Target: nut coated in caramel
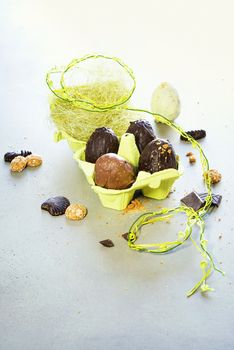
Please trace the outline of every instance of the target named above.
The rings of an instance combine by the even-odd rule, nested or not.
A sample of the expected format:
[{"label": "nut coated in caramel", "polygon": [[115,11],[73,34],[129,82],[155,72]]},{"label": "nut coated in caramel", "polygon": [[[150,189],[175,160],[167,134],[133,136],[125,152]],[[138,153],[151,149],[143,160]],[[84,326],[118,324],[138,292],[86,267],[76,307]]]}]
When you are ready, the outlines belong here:
[{"label": "nut coated in caramel", "polygon": [[27,162],[27,166],[32,167],[36,167],[41,165],[42,163],[42,159],[39,155],[35,155],[31,154],[32,155],[28,155],[26,158]]},{"label": "nut coated in caramel", "polygon": [[11,161],[10,166],[10,170],[13,172],[20,172],[24,170],[27,165],[27,161],[25,157],[21,156],[18,156],[16,157]]},{"label": "nut coated in caramel", "polygon": [[87,214],[87,208],[80,204],[72,204],[66,209],[65,213],[66,217],[71,220],[82,220]]}]

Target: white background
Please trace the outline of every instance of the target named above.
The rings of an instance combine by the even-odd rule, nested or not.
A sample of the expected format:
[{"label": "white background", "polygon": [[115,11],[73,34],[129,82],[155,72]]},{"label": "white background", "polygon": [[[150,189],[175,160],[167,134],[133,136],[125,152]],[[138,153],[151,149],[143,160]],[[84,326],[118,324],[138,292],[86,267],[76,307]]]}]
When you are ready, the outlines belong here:
[{"label": "white background", "polygon": [[[0,258],[0,350],[64,349],[68,350],[131,349],[234,349],[233,285],[233,189],[234,47],[233,1],[202,0],[126,1],[51,1],[1,1],[0,22],[1,63],[0,68],[0,148],[2,156],[6,151],[26,148],[42,155],[45,164],[39,169],[12,176],[7,165],[2,160],[0,176],[0,233],[1,237]],[[45,82],[45,72],[53,66],[67,63],[72,59],[94,51],[120,57],[134,70],[137,80],[137,89],[133,99],[135,106],[149,108],[152,91],[162,81],[168,81],[177,88],[182,102],[182,112],[177,122],[186,129],[203,128],[207,130],[207,138],[201,142],[210,161],[211,167],[219,170],[223,176],[222,182],[213,191],[223,194],[222,206],[207,217],[206,233],[210,250],[226,273],[226,278],[214,273],[208,281],[216,291],[204,297],[199,292],[188,300],[184,294],[200,277],[200,257],[191,243],[174,253],[159,257],[130,251],[120,234],[126,232],[137,215],[126,215],[101,207],[95,194],[91,192],[65,143],[54,144],[52,140],[53,128],[48,120],[48,92]],[[194,189],[203,191],[203,184],[199,162],[191,167],[184,156],[192,147],[180,143],[176,134],[161,126],[156,133],[171,139],[184,164],[185,174],[176,184],[176,191],[163,203],[151,201],[145,202],[146,207],[155,210],[157,205],[176,206],[184,194]],[[41,203],[51,195],[66,195],[70,200],[84,203],[90,209],[87,218],[81,223],[67,222],[64,217],[54,218],[40,210]],[[167,231],[173,233],[178,222],[148,230],[151,240],[163,239]],[[113,249],[102,248],[97,241],[110,237],[116,243]]]}]

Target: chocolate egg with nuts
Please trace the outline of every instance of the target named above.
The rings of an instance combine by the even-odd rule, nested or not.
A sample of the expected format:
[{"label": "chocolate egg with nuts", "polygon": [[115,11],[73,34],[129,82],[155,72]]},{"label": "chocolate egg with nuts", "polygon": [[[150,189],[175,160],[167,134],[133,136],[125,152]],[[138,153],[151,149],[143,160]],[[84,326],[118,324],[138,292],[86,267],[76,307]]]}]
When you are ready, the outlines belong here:
[{"label": "chocolate egg with nuts", "polygon": [[109,189],[121,190],[130,187],[135,180],[135,172],[133,166],[124,159],[118,155],[111,153],[109,153],[102,156],[96,161],[95,168],[95,181],[96,185]]},{"label": "chocolate egg with nuts", "polygon": [[152,127],[148,120],[137,120],[136,121],[130,122],[130,125],[126,132],[129,133],[133,134],[135,137],[135,141],[140,153],[141,153],[149,142],[156,138]]},{"label": "chocolate egg with nuts", "polygon": [[88,162],[95,163],[98,158],[103,155],[107,153],[117,153],[118,151],[119,146],[119,142],[117,137],[111,128],[102,127],[101,128],[97,128],[93,133],[89,139],[86,146],[85,155],[85,160]]},{"label": "chocolate egg with nuts", "polygon": [[168,141],[161,139],[155,139],[148,144],[143,151],[140,157],[139,162],[139,171],[145,171],[150,173],[154,173],[163,170],[171,168],[177,169],[178,167],[176,156],[175,152],[172,146]]}]

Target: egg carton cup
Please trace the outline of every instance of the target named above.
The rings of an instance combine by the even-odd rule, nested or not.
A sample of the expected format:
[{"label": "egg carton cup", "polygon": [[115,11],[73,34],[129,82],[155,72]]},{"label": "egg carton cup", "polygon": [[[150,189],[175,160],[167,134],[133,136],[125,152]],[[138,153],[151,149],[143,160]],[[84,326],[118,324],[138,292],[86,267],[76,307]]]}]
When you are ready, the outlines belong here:
[{"label": "egg carton cup", "polygon": [[[88,182],[91,186],[92,190],[97,194],[103,206],[109,208],[120,210],[125,209],[132,199],[136,190],[142,190],[144,196],[158,200],[165,199],[168,195],[174,182],[181,176],[183,172],[181,166],[177,169],[172,168],[164,170],[151,174],[144,171],[139,171],[136,179],[132,186],[126,189],[120,190],[107,189],[95,185],[94,176],[94,172],[95,164],[91,163],[85,161],[85,153],[86,143],[82,141],[79,141],[69,135],[63,131],[57,131],[54,136],[54,140],[58,142],[65,139],[74,153],[73,158],[78,162],[79,166],[84,173]],[[121,137],[118,155],[122,157],[126,160],[137,170],[140,155],[136,144],[134,135],[126,133]]]}]

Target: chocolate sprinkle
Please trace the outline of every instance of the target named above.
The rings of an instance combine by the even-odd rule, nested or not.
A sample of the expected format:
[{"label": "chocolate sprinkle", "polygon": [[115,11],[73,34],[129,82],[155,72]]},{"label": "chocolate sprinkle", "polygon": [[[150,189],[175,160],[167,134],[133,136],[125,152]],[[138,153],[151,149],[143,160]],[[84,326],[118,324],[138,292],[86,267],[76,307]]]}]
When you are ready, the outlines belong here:
[{"label": "chocolate sprinkle", "polygon": [[187,206],[188,207],[190,207],[194,209],[194,211],[196,211],[203,207],[205,204],[204,200],[194,191],[193,191],[181,199],[181,202]]},{"label": "chocolate sprinkle", "polygon": [[104,240],[103,240],[99,242],[101,244],[106,247],[114,247],[114,242],[113,244],[112,240],[108,239]]},{"label": "chocolate sprinkle", "polygon": [[[212,201],[211,206],[214,206],[219,207],[219,206],[221,203],[222,199],[222,195],[212,194]],[[205,197],[206,198],[208,194],[206,193],[202,193],[198,195],[200,196],[199,197],[203,200],[205,201]]]},{"label": "chocolate sprinkle", "polygon": [[41,205],[41,209],[48,211],[52,216],[56,216],[63,215],[70,204],[70,201],[66,198],[62,196],[55,196],[57,197],[52,197],[48,199]]},{"label": "chocolate sprinkle", "polygon": [[32,154],[32,152],[24,150],[19,151],[21,152],[7,152],[4,156],[4,161],[7,162],[11,162],[15,157],[20,156],[27,157],[27,156]]},{"label": "chocolate sprinkle", "polygon": [[[187,134],[191,136],[196,140],[202,139],[202,138],[206,137],[206,131],[202,129],[200,130],[196,130],[186,131]],[[182,135],[181,134],[180,139],[184,141],[188,141],[187,137],[186,137]]]}]

